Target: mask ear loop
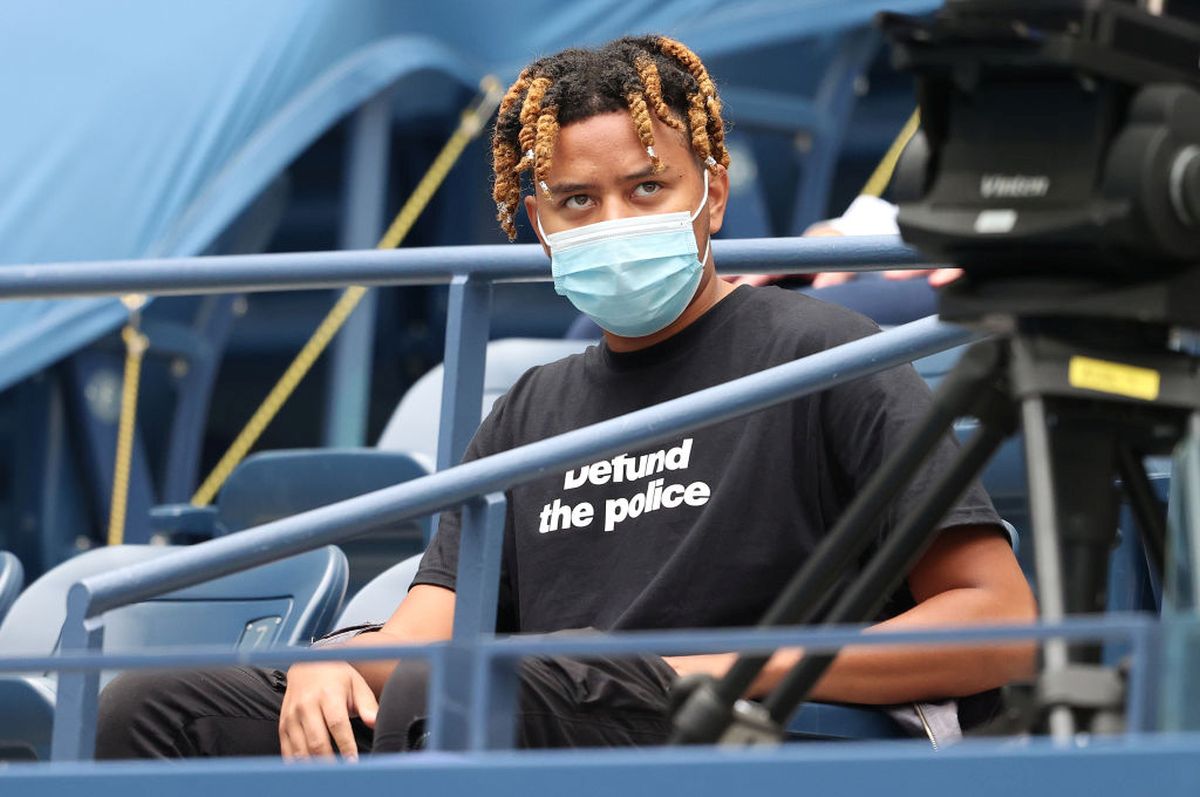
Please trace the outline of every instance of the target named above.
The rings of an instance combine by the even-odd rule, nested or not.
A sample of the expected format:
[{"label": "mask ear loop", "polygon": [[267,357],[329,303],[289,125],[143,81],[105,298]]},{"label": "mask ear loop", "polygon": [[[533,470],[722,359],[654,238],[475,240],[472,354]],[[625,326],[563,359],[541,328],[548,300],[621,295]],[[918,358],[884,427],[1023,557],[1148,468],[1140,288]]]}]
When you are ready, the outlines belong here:
[{"label": "mask ear loop", "polygon": [[704,184],[702,200],[698,208],[690,215],[690,221],[695,221],[703,210],[707,203],[709,188],[709,180],[708,171],[704,169]]},{"label": "mask ear loop", "polygon": [[[709,173],[707,169],[704,169],[704,186],[702,200],[698,208],[691,214],[690,221],[694,222],[706,206],[709,192]],[[703,257],[699,260],[702,266],[706,264],[710,253],[712,238],[711,233],[707,238],[706,248]]]}]

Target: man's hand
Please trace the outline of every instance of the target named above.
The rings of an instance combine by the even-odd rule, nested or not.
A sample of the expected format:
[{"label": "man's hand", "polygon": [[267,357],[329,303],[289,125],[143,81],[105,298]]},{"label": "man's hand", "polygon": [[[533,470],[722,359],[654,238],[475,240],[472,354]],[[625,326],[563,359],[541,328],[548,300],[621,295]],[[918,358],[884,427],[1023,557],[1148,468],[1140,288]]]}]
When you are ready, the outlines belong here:
[{"label": "man's hand", "polygon": [[[331,758],[336,751],[346,760],[356,760],[358,752],[350,721],[356,716],[369,728],[374,728],[378,709],[378,697],[396,665],[395,660],[357,662],[354,666],[346,662],[295,663],[288,671],[288,681],[280,713],[279,733],[282,756],[286,759],[319,757]],[[390,618],[379,631],[362,633],[338,645],[346,647],[416,644],[440,641],[450,638],[455,606],[455,592],[442,587],[418,583],[410,589]]]},{"label": "man's hand", "polygon": [[297,663],[288,670],[287,685],[280,714],[279,734],[282,756],[286,759],[306,759],[314,756],[332,759],[334,752],[331,739],[344,759],[357,760],[358,751],[350,720],[358,716],[367,727],[374,727],[378,705],[375,695],[361,674],[347,662]]}]

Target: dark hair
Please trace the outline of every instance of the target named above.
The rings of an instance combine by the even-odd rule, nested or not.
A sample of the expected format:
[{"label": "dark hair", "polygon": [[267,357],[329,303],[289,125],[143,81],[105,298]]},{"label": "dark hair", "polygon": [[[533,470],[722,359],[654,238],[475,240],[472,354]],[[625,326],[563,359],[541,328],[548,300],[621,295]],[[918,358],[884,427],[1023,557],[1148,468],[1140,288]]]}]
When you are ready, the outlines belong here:
[{"label": "dark hair", "polygon": [[497,219],[511,240],[516,234],[513,215],[519,202],[521,174],[532,169],[534,183],[549,195],[545,180],[552,163],[553,151],[559,127],[611,111],[628,110],[640,140],[656,170],[663,168],[655,152],[650,113],[688,138],[694,153],[711,169],[729,164],[720,100],[716,88],[699,57],[682,43],[662,36],[623,37],[595,49],[572,48],[538,60],[527,67],[508,90],[501,103],[493,134],[494,198],[497,204]]}]

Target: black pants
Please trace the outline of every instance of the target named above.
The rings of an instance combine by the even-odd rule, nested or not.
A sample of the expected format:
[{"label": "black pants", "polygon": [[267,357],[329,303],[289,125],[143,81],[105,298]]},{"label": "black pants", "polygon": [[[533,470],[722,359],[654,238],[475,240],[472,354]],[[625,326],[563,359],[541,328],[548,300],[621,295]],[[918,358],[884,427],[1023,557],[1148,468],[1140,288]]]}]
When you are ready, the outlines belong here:
[{"label": "black pants", "polygon": [[[279,756],[278,723],[287,678],[283,672],[249,667],[232,667],[218,670],[182,671],[131,671],[116,678],[101,694],[96,752],[97,759],[166,758],[204,756]],[[667,695],[675,672],[660,658],[648,656],[639,658],[578,660],[560,657],[527,660],[521,665],[517,727],[518,746],[529,748],[656,745],[668,737]],[[374,732],[356,719],[352,721],[359,751],[394,752],[411,750],[419,744],[426,708],[428,665],[418,661],[401,661],[383,689]]]}]

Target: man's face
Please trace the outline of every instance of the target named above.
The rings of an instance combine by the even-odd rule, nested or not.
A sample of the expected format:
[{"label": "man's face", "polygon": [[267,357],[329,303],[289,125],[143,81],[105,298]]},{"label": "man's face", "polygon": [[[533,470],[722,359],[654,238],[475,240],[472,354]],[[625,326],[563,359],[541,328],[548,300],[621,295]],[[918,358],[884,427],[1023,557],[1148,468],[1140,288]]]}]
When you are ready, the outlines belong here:
[{"label": "man's face", "polygon": [[[538,215],[545,233],[553,233],[598,222],[640,215],[682,211],[694,212],[702,201],[704,190],[703,168],[682,135],[657,119],[652,119],[656,152],[665,168],[655,174],[645,148],[640,142],[628,112],[615,110],[568,125],[560,129],[546,181],[552,193],[549,198],[535,185],[535,196],[525,197],[525,208],[535,229]],[[720,230],[728,191],[728,177],[720,167],[716,175],[710,174],[708,203],[693,223],[699,253],[703,253],[710,234]]]}]

